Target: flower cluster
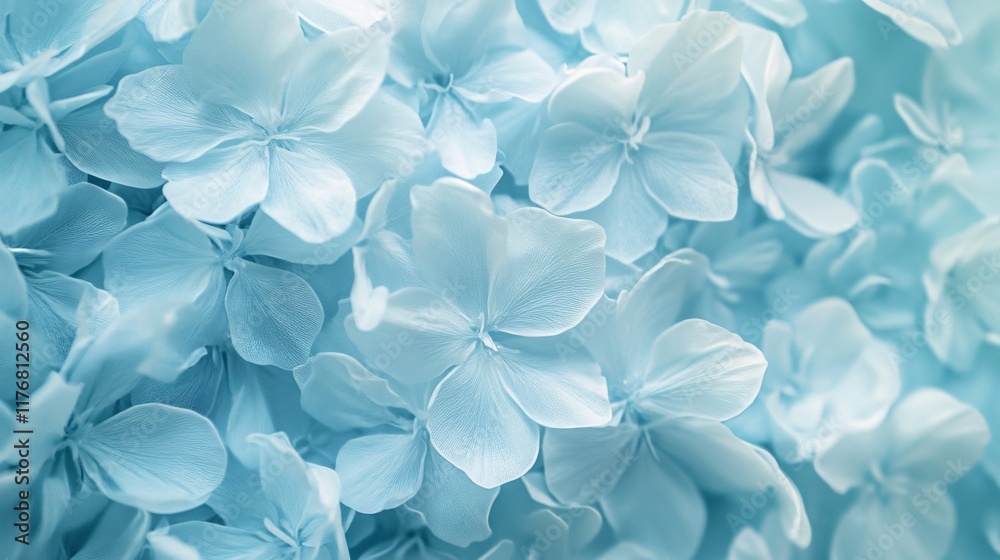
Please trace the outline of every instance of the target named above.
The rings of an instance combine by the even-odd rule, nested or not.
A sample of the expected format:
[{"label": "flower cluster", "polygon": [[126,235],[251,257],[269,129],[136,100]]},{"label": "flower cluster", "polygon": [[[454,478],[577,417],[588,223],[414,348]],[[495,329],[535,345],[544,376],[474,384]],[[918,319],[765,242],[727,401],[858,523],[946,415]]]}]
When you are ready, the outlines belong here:
[{"label": "flower cluster", "polygon": [[13,559],[188,560],[260,559],[533,560],[726,559],[936,560],[1000,556],[1000,444],[989,437],[1000,425],[1000,6],[994,0],[100,0],[4,1],[0,57],[0,366],[0,550]]}]

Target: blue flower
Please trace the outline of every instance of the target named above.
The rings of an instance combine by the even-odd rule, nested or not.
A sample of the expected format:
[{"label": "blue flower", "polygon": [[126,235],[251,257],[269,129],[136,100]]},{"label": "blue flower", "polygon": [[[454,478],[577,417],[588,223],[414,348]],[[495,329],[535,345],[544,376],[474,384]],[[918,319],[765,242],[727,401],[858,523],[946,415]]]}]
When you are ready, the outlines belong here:
[{"label": "blue flower", "polygon": [[0,310],[13,319],[25,318],[29,320],[36,343],[33,362],[39,382],[50,371],[59,369],[68,354],[77,330],[77,309],[84,294],[93,287],[87,282],[71,276],[99,256],[106,245],[125,225],[126,207],[120,198],[94,185],[81,182],[60,193],[55,211],[51,216],[9,235],[0,235],[0,279],[7,292],[0,300]]},{"label": "blue flower", "polygon": [[[125,51],[97,47],[133,18],[141,6],[135,0],[65,0],[55,3],[45,0],[26,0],[4,10],[4,34],[0,41],[0,116],[4,128],[0,135],[0,169],[6,178],[6,185],[0,191],[0,231],[11,232],[48,216],[55,210],[57,193],[69,185],[86,180],[86,176],[67,168],[62,157],[55,150],[63,151],[74,164],[94,159],[106,162],[113,158],[118,168],[143,167],[143,162],[112,148],[117,135],[112,131],[104,133],[86,129],[86,134],[106,136],[108,152],[93,154],[81,137],[86,126],[99,122],[100,106],[96,101],[108,95],[112,88],[107,83],[117,69],[115,58]],[[91,165],[81,163],[84,169],[91,170]]]},{"label": "blue flower", "polygon": [[[487,520],[491,506],[500,489],[483,488],[472,482],[467,475],[447,461],[431,446],[427,429],[427,404],[434,385],[397,386],[395,391],[387,380],[377,377],[350,356],[333,353],[321,353],[295,369],[295,374],[302,387],[302,410],[336,431],[363,430],[364,435],[350,439],[336,453],[336,468],[343,483],[342,501],[357,512],[371,514],[403,505],[419,513],[437,537],[462,547],[486,539],[491,533]],[[331,407],[335,401],[344,405]]]},{"label": "blue flower", "polygon": [[[432,153],[423,158],[408,177],[384,184],[372,197],[365,214],[364,225],[352,251],[354,271],[354,282],[351,292],[351,308],[356,326],[362,330],[370,330],[381,320],[388,292],[423,283],[413,254],[412,239],[410,193],[413,187],[420,184],[429,184],[438,178],[448,176],[436,154]],[[498,166],[489,172],[470,181],[485,192],[490,193],[502,174]]]},{"label": "blue flower", "polygon": [[393,43],[394,55],[389,68],[389,76],[407,91],[405,95],[412,105],[418,106],[430,140],[438,152],[445,168],[459,177],[470,179],[490,171],[496,162],[497,134],[493,123],[483,112],[491,106],[515,99],[536,103],[545,98],[554,85],[554,72],[539,55],[525,47],[525,29],[512,0],[420,0],[398,4],[393,20],[403,22],[396,32]]},{"label": "blue flower", "polygon": [[[36,527],[35,538],[43,542],[59,535],[65,526],[66,516],[80,515],[91,497],[102,496],[119,503],[154,513],[172,513],[191,509],[205,502],[221,481],[226,465],[225,449],[212,423],[194,412],[159,404],[144,404],[123,408],[116,405],[145,375],[168,381],[176,377],[199,352],[182,344],[172,306],[142,309],[130,314],[119,315],[114,300],[94,289],[86,294],[80,306],[81,328],[63,368],[47,377],[46,382],[32,392],[31,439],[31,495],[36,496],[41,522]],[[18,462],[17,449],[9,445],[0,460],[3,467],[5,484],[13,484]]]},{"label": "blue flower", "polygon": [[928,301],[924,316],[924,327],[930,347],[941,361],[959,370],[969,369],[979,355],[980,350],[989,347],[1000,331],[1000,248],[997,244],[1000,227],[1000,218],[991,217],[978,222],[962,232],[945,239],[935,246],[930,255],[930,266],[925,277]]},{"label": "blue flower", "polygon": [[[529,182],[531,200],[560,215],[575,214],[596,221],[608,232],[607,254],[628,263],[651,250],[666,227],[668,213],[676,217],[707,221],[729,221],[736,213],[737,186],[731,163],[738,157],[742,142],[741,130],[746,117],[746,95],[739,89],[741,45],[738,26],[726,13],[695,11],[677,23],[658,26],[642,37],[630,51],[627,68],[611,60],[578,69],[553,92],[549,105],[549,118],[555,125],[544,132]],[[696,42],[701,33],[709,38],[704,46]]]},{"label": "blue flower", "polygon": [[[750,494],[772,484],[787,537],[804,547],[812,536],[797,492],[768,453],[741,440],[722,424],[747,408],[757,395],[767,363],[760,351],[730,332],[698,318],[679,321],[691,284],[701,276],[698,268],[682,258],[668,256],[639,280],[633,290],[622,292],[616,300],[605,299],[584,321],[571,338],[591,349],[608,377],[614,418],[608,427],[547,431],[543,445],[545,482],[555,497],[565,504],[598,503],[618,542],[630,543],[656,557],[690,558],[696,551],[707,523],[706,506],[700,490],[731,495]],[[665,510],[673,513],[674,521],[666,526],[655,522]]]},{"label": "blue flower", "polygon": [[311,245],[280,227],[264,213],[257,213],[246,230],[232,225],[224,229],[188,221],[169,207],[163,207],[144,222],[127,230],[112,243],[105,253],[106,287],[128,308],[143,302],[155,301],[165,296],[178,298],[195,305],[198,316],[195,326],[204,334],[203,344],[216,344],[220,333],[228,333],[236,350],[251,362],[290,369],[304,362],[323,323],[324,314],[320,301],[310,285],[296,274],[270,264],[268,257],[298,263],[331,263],[347,250],[343,236],[325,244]]},{"label": "blue flower", "polygon": [[270,434],[251,434],[246,440],[258,449],[256,460],[250,466],[231,459],[225,480],[213,496],[212,504],[226,525],[197,521],[184,521],[150,533],[149,540],[154,551],[167,557],[182,556],[185,550],[194,549],[205,560],[220,560],[232,558],[275,559],[316,559],[345,560],[349,558],[339,503],[340,483],[336,473],[328,468],[302,461],[284,433]]},{"label": "blue flower", "polygon": [[390,293],[381,322],[371,331],[358,330],[347,317],[348,333],[369,363],[403,381],[414,383],[435,379],[445,373],[429,402],[427,426],[434,448],[478,484],[490,488],[520,477],[533,465],[538,452],[539,426],[568,427],[601,425],[610,418],[605,383],[595,365],[579,353],[560,356],[553,338],[577,324],[600,297],[604,279],[603,232],[590,222],[557,218],[535,208],[520,209],[502,218],[495,215],[489,198],[479,189],[457,180],[443,179],[430,186],[418,186],[411,191],[414,258],[426,280],[426,286],[409,287]]},{"label": "blue flower", "polygon": [[[976,464],[990,435],[982,417],[975,409],[936,389],[922,389],[908,395],[899,402],[882,424],[869,430],[846,434],[816,458],[816,472],[840,495],[853,491],[852,503],[836,525],[831,545],[830,558],[847,559],[867,552],[873,546],[880,547],[886,560],[907,559],[938,559],[946,557],[957,523],[955,507],[949,488],[960,480]],[[901,535],[891,535],[892,547],[882,547],[886,528],[903,524]]]},{"label": "blue flower", "polygon": [[[379,91],[389,54],[384,41],[367,42],[363,31],[355,27],[307,41],[300,28],[297,13],[281,0],[268,0],[226,9],[219,3],[193,34],[180,65],[157,66],[123,79],[105,109],[135,149],[164,164],[164,194],[181,215],[213,223],[227,223],[256,206],[283,227],[309,243],[320,243],[345,233],[353,221],[356,200],[372,192],[384,180],[392,176],[422,132],[415,114]],[[266,43],[258,40],[252,29],[270,29]]]},{"label": "blue flower", "polygon": [[863,325],[852,307],[844,299],[828,298],[814,303],[799,313],[790,321],[772,321],[765,325],[762,348],[770,363],[761,398],[747,416],[737,419],[737,431],[749,439],[772,442],[778,455],[790,463],[811,459],[816,453],[832,443],[841,432],[870,428],[880,423],[899,394],[901,383],[899,372],[900,358],[893,347],[876,337]]},{"label": "blue flower", "polygon": [[821,138],[850,98],[854,88],[853,60],[847,57],[833,61],[809,75],[792,79],[791,62],[777,34],[745,24],[742,28],[746,46],[743,65],[747,82],[754,99],[754,122],[750,128],[753,144],[750,166],[750,184],[754,200],[761,205],[772,219],[785,221],[804,235],[818,238],[842,233],[858,222],[858,214],[852,206],[820,182],[809,177],[808,159],[799,155]]}]

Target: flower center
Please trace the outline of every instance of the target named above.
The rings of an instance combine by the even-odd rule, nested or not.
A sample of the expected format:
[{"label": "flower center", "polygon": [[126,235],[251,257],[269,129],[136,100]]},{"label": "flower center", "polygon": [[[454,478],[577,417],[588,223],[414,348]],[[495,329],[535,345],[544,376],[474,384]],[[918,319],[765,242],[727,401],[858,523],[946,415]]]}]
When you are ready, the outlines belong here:
[{"label": "flower center", "polygon": [[485,323],[484,313],[479,315],[478,327],[474,327],[473,331],[476,335],[480,343],[487,348],[495,352],[499,349],[491,337],[488,326]]},{"label": "flower center", "polygon": [[299,548],[300,544],[297,539],[292,536],[290,531],[285,530],[276,525],[273,521],[268,518],[264,518],[264,525],[269,532],[283,542],[294,548]]},{"label": "flower center", "polygon": [[648,115],[641,118],[635,117],[631,122],[623,123],[622,128],[623,136],[620,141],[625,147],[625,155],[626,159],[630,164],[632,161],[631,154],[639,150],[640,145],[644,138],[645,134],[649,131],[651,123]]},{"label": "flower center", "polygon": [[431,80],[423,82],[425,88],[444,93],[450,90],[454,83],[454,73],[448,74],[439,74],[432,77]]},{"label": "flower center", "polygon": [[282,130],[281,126],[275,127],[262,125],[254,121],[253,123],[256,129],[254,137],[248,141],[253,145],[268,146],[273,142],[277,143],[284,142],[296,142],[301,141],[301,137],[297,136],[290,132]]}]

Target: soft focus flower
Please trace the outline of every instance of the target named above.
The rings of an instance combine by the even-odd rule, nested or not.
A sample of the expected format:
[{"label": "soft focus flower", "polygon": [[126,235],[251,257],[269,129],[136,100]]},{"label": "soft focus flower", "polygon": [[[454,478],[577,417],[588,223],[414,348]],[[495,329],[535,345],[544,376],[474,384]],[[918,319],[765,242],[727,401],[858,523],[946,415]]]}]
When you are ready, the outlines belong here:
[{"label": "soft focus flower", "polygon": [[[210,421],[194,412],[156,403],[144,404],[121,409],[115,406],[145,375],[170,382],[196,353],[178,344],[176,315],[170,307],[143,308],[129,314],[118,315],[116,301],[93,290],[83,297],[79,312],[84,323],[60,372],[50,374],[34,393],[30,441],[32,476],[29,481],[31,494],[38,496],[41,519],[34,536],[43,542],[60,534],[61,519],[80,514],[80,508],[86,507],[86,497],[96,493],[116,502],[154,513],[175,513],[203,504],[221,481],[226,467],[226,452],[218,433]],[[19,450],[10,445],[0,459],[3,469],[3,486],[14,496]],[[158,318],[136,324],[143,311]]]},{"label": "soft focus flower", "polygon": [[[336,473],[329,468],[304,462],[295,451],[285,434],[252,434],[247,439],[258,451],[256,464],[244,465],[234,460],[230,461],[225,480],[213,496],[225,525],[196,521],[181,522],[149,534],[150,543],[157,555],[181,554],[186,547],[192,547],[203,559],[249,558],[346,560],[349,556],[343,530],[339,501],[340,484]],[[255,496],[249,503],[232,508],[242,496]]]},{"label": "soft focus flower", "polygon": [[[444,541],[463,546],[490,536],[489,510],[500,489],[484,488],[472,482],[467,475],[446,460],[431,446],[427,429],[427,403],[434,385],[397,386],[395,391],[388,380],[377,377],[350,356],[324,352],[294,370],[302,388],[302,409],[325,425],[337,431],[368,430],[374,432],[347,441],[336,454],[336,467],[344,486],[342,501],[360,513],[376,513],[403,505],[421,514],[432,532]],[[341,408],[330,408],[330,402],[345,401],[351,405]]]},{"label": "soft focus flower", "polygon": [[744,48],[743,71],[754,100],[754,122],[750,129],[754,151],[750,164],[750,187],[755,201],[762,206],[771,218],[784,221],[800,232],[811,237],[822,237],[842,233],[857,222],[858,214],[852,206],[822,184],[795,167],[805,160],[800,154],[821,138],[849,99],[854,89],[853,61],[848,58],[838,59],[807,76],[792,79],[791,62],[777,34],[754,26],[743,25]]},{"label": "soft focus flower", "polygon": [[[555,125],[544,132],[529,183],[531,200],[560,215],[573,214],[598,222],[608,234],[607,254],[628,263],[651,250],[667,223],[667,214],[686,219],[714,221],[730,220],[736,213],[737,185],[730,162],[738,156],[746,107],[744,92],[738,88],[741,41],[737,24],[725,13],[696,11],[677,23],[656,27],[640,39],[630,51],[627,67],[610,60],[602,65],[578,70],[554,91],[549,103],[549,118]],[[705,120],[700,115],[711,113],[713,119]]]},{"label": "soft focus flower", "polygon": [[[668,256],[639,280],[634,289],[621,293],[616,301],[606,300],[589,315],[571,340],[583,340],[594,353],[608,378],[614,414],[610,427],[547,431],[543,446],[545,482],[555,497],[567,504],[600,503],[605,518],[620,540],[649,551],[653,557],[692,558],[706,529],[707,513],[701,491],[728,494],[752,493],[771,483],[780,505],[788,537],[802,546],[808,544],[811,532],[801,513],[801,499],[768,453],[739,439],[722,424],[748,407],[758,392],[767,363],[760,351],[731,333],[700,319],[681,320],[687,288],[700,271],[687,260]],[[654,521],[667,513],[674,521],[665,526]],[[669,284],[672,295],[661,289]]]},{"label": "soft focus flower", "polygon": [[143,223],[129,229],[116,239],[106,253],[105,269],[107,288],[127,307],[168,297],[195,304],[199,317],[194,327],[205,332],[203,344],[214,343],[213,333],[228,331],[234,346],[248,361],[290,369],[306,360],[312,343],[322,326],[324,313],[318,298],[308,283],[292,272],[269,264],[267,256],[292,262],[332,262],[346,250],[335,243],[310,245],[280,227],[265,214],[257,214],[246,230],[233,226],[222,229],[188,221],[170,208],[163,208]]},{"label": "soft focus flower", "polygon": [[968,369],[976,358],[980,349],[988,345],[996,345],[1000,336],[1000,235],[1000,217],[983,220],[964,231],[944,240],[933,249],[930,258],[930,267],[925,277],[928,299],[928,305],[924,315],[924,327],[930,346],[943,362],[959,370]]},{"label": "soft focus flower", "polygon": [[[820,454],[816,461],[817,472],[833,489],[842,494],[855,489],[853,504],[837,522],[829,556],[837,560],[853,558],[875,548],[881,551],[887,559],[936,559],[945,557],[957,522],[954,504],[948,489],[969,472],[978,460],[990,435],[982,417],[976,410],[935,389],[923,389],[910,394],[898,403],[882,425],[870,430],[846,435]],[[892,547],[884,547],[886,539],[892,543]]]},{"label": "soft focus flower", "polygon": [[780,456],[790,462],[808,460],[842,433],[871,427],[879,424],[900,392],[899,365],[890,346],[872,336],[848,303],[839,299],[832,298],[819,301],[806,308],[790,322],[776,321],[766,324],[761,348],[768,358],[769,367],[759,407],[766,409],[772,421],[771,436]]}]

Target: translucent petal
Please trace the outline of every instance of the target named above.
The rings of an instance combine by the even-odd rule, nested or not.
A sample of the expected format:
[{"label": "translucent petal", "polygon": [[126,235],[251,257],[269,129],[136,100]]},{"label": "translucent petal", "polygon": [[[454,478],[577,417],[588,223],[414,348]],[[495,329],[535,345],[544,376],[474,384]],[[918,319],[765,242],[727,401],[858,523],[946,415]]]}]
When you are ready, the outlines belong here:
[{"label": "translucent petal", "polygon": [[313,289],[301,278],[289,272],[240,259],[226,294],[226,305],[233,345],[242,356],[251,362],[264,365],[275,365],[289,370],[307,360],[312,343],[320,331],[323,321],[323,309]]},{"label": "translucent petal", "polygon": [[122,79],[115,94],[105,105],[105,113],[116,121],[119,131],[128,141],[132,148],[160,162],[189,161],[197,159],[213,148],[225,142],[250,137],[253,130],[249,117],[228,106],[209,102],[202,97],[196,84],[192,82],[186,69],[178,64],[153,67]]},{"label": "translucent petal", "polygon": [[507,225],[506,258],[493,278],[489,299],[489,323],[498,330],[523,336],[542,336],[559,334],[578,324],[603,293],[605,261],[603,255],[605,237],[603,231],[592,222],[555,217],[539,209],[525,208],[513,212],[504,217]]},{"label": "translucent petal", "polygon": [[421,434],[372,434],[349,440],[337,454],[336,468],[343,482],[343,500],[346,505],[362,513],[371,514],[396,507],[413,497],[419,490],[424,478],[424,461],[427,450],[426,438]]},{"label": "translucent petal", "polygon": [[485,488],[493,488],[520,477],[532,467],[538,454],[539,426],[525,415],[503,386],[500,373],[485,350],[479,350],[451,372],[439,385],[430,401],[427,426],[435,449],[450,462],[467,474],[475,483]]},{"label": "translucent petal", "polygon": [[190,411],[156,404],[146,404],[132,407],[94,427],[80,442],[81,459],[85,470],[100,490],[115,501],[152,512],[172,513],[192,508],[204,502],[221,481],[225,472],[226,456],[224,447],[215,429],[208,420]]}]

